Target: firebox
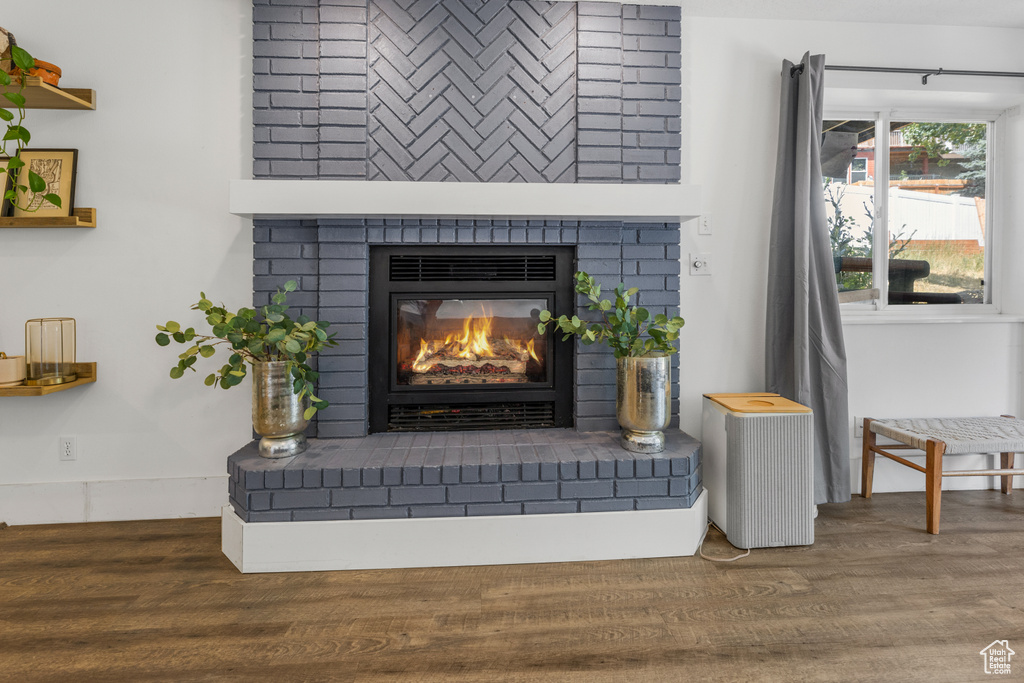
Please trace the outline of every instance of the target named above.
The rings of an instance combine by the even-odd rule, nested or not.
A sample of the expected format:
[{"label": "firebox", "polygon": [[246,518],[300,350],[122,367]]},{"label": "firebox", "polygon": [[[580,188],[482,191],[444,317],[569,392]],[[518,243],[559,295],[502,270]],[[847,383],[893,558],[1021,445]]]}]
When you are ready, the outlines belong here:
[{"label": "firebox", "polygon": [[434,431],[572,426],[573,343],[553,334],[539,335],[540,310],[567,311],[574,305],[572,281],[574,248],[557,246],[373,246],[370,252],[369,325],[369,431]]}]

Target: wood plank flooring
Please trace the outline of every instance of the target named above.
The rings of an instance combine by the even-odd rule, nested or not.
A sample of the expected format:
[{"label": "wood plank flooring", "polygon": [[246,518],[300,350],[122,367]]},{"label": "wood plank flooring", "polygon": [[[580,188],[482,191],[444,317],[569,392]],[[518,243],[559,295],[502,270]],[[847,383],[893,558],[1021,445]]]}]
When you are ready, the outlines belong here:
[{"label": "wood plank flooring", "polygon": [[[728,564],[689,558],[536,565],[255,575],[241,575],[220,552],[219,519],[201,519],[0,528],[0,681],[506,681],[965,681],[986,679],[979,651],[993,641],[1006,639],[1015,651],[1010,679],[1024,678],[1024,492],[958,491],[943,495],[942,534],[924,533],[924,493],[877,494],[873,499],[820,507],[813,547],[754,550],[750,557]],[[705,545],[706,554],[727,557],[736,551],[714,530]]]}]

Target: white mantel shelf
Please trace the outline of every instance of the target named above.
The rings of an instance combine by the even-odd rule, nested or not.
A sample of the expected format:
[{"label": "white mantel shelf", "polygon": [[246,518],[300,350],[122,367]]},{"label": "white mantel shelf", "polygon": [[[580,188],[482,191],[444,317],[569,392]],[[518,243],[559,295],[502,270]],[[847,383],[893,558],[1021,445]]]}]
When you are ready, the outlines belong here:
[{"label": "white mantel shelf", "polygon": [[229,194],[229,210],[232,214],[252,218],[315,218],[384,217],[609,220],[644,222],[678,222],[698,216],[700,212],[700,186],[673,184],[578,184],[369,181],[289,180],[231,180]]}]

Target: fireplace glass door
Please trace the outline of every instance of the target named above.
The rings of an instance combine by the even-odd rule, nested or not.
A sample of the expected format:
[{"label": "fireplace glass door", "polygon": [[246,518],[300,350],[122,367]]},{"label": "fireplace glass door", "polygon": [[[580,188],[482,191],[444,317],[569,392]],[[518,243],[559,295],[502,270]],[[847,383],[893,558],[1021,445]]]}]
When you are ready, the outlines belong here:
[{"label": "fireplace glass door", "polygon": [[400,386],[501,385],[518,385],[550,382],[547,366],[547,338],[538,334],[539,312],[548,307],[546,299],[512,298],[470,299],[401,299],[396,299],[396,384]]},{"label": "fireplace glass door", "polygon": [[451,431],[572,427],[574,340],[563,341],[559,334],[539,334],[540,311],[568,311],[573,305],[574,248],[542,245],[372,245],[370,251],[368,350],[369,431]]}]

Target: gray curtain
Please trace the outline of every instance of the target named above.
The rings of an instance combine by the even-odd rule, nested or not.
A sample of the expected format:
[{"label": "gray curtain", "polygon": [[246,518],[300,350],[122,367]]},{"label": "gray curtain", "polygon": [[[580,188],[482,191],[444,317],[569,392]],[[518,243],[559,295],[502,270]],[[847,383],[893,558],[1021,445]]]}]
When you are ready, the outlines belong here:
[{"label": "gray curtain", "polygon": [[849,427],[847,365],[823,191],[820,154],[821,144],[824,56],[804,54],[801,73],[790,60],[783,61],[779,139],[769,251],[766,339],[766,389],[813,408],[815,433],[814,502],[819,503],[849,501],[850,495]]}]

